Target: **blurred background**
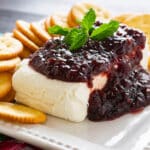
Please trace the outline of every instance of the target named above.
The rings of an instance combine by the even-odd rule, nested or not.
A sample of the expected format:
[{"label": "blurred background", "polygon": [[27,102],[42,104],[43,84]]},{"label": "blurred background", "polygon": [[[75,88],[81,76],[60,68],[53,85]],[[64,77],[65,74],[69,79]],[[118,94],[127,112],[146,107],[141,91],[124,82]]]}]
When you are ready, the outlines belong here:
[{"label": "blurred background", "polygon": [[[0,32],[6,32],[11,31],[14,27],[14,22],[18,19],[23,19],[27,21],[35,21],[41,19],[50,14],[58,12],[68,12],[71,6],[75,3],[83,1],[87,1],[85,0],[36,0],[0,0]],[[104,7],[110,11],[112,15],[124,13],[137,12],[147,13],[150,12],[150,1],[148,0],[99,0],[86,0],[89,2],[93,2],[98,4],[99,5]]]},{"label": "blurred background", "polygon": [[[86,1],[86,0],[42,0],[44,1],[40,0],[0,0],[0,9],[4,9],[15,10],[25,12],[29,12],[33,13],[46,15],[51,13],[55,11],[66,11],[72,4],[77,2]],[[87,0],[89,2],[94,2],[107,8],[113,11],[113,13],[128,12],[150,12],[150,1],[148,0]],[[56,8],[56,4],[57,2],[57,6]]]}]

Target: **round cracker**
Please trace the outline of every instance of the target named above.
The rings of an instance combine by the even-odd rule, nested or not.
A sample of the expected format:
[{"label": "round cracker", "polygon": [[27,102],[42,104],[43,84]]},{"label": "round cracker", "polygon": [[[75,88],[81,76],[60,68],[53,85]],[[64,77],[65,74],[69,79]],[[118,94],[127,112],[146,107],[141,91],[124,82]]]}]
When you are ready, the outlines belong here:
[{"label": "round cracker", "polygon": [[109,19],[110,18],[110,14],[107,10],[103,8],[90,3],[85,3],[86,2],[82,3],[79,3],[73,6],[70,11],[68,17],[68,23],[71,27],[80,25],[77,23],[80,22],[83,18],[85,14],[86,13],[87,13],[90,8],[93,8],[95,10],[97,18],[103,20]]},{"label": "round cracker", "polygon": [[72,13],[71,11],[67,18],[67,22],[70,27],[74,27],[78,25],[77,24],[73,19],[72,17]]},{"label": "round cracker", "polygon": [[18,104],[16,104],[5,102],[0,102],[0,118],[5,120],[10,121],[22,123],[44,123],[46,120],[46,115],[43,113],[37,110]]},{"label": "round cracker", "polygon": [[15,57],[17,58],[13,58],[8,60],[0,60],[0,72],[7,71],[11,71],[15,69],[20,63],[20,61],[21,61],[19,57]]},{"label": "round cracker", "polygon": [[50,21],[50,26],[53,26],[58,25],[64,27],[68,27],[67,18],[67,16],[62,14],[55,14],[51,16]]},{"label": "round cracker", "polygon": [[44,22],[45,28],[47,32],[48,30],[51,25],[50,24],[51,16],[50,16],[46,18]]},{"label": "round cracker", "polygon": [[7,95],[10,90],[11,90],[12,84],[11,85],[12,78],[12,74],[7,72],[2,72],[4,73],[0,73],[0,98],[1,98]]},{"label": "round cracker", "polygon": [[21,32],[32,41],[39,46],[43,46],[44,43],[32,32],[30,28],[30,24],[29,23],[22,20],[18,20],[17,22],[16,20],[16,25],[19,31]]},{"label": "round cracker", "polygon": [[4,36],[0,37],[0,60],[8,59],[13,58],[17,56],[22,52],[23,48],[23,46],[21,42],[14,38],[9,36]]},{"label": "round cracker", "polygon": [[23,59],[28,57],[32,54],[30,50],[26,47],[24,47],[22,52],[19,56]]},{"label": "round cracker", "polygon": [[126,14],[121,14],[117,16],[116,15],[113,19],[118,21],[122,23],[125,23],[125,20],[130,17],[134,15],[132,14],[128,14],[130,13]]},{"label": "round cracker", "polygon": [[125,21],[127,24],[132,26],[133,24],[133,26],[138,25],[145,25],[145,24],[149,25],[150,23],[150,14],[140,14],[136,15],[133,15],[127,18]]},{"label": "round cracker", "polygon": [[43,28],[43,23],[39,22],[41,23],[37,22],[33,22],[35,23],[31,23],[30,26],[30,27],[34,34],[38,36],[40,40],[41,39],[44,43],[45,42],[51,38],[49,34],[48,35],[48,31],[47,33],[44,26]]},{"label": "round cracker", "polygon": [[6,96],[5,96],[1,98],[0,97],[0,101],[9,102],[14,101],[15,95],[15,91],[12,89],[11,89]]},{"label": "round cracker", "polygon": [[21,41],[21,42],[33,52],[34,52],[40,48],[23,34],[18,30],[16,29],[13,30],[14,37]]}]

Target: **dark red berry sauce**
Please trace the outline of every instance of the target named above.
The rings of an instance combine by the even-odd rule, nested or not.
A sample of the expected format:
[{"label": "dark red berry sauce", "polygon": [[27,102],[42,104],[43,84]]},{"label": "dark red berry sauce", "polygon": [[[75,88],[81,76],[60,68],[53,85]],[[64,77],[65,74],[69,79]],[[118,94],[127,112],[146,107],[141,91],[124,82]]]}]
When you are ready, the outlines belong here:
[{"label": "dark red berry sauce", "polygon": [[[150,98],[150,75],[140,66],[140,62],[142,58],[142,50],[145,46],[145,37],[142,32],[136,30],[128,27],[124,25],[120,25],[119,29],[113,36],[106,39],[102,41],[96,41],[89,39],[85,45],[79,49],[73,52],[69,51],[68,46],[64,44],[63,39],[53,39],[48,41],[39,51],[35,53],[31,56],[29,64],[32,68],[51,79],[56,79],[69,82],[87,82],[90,88],[92,87],[92,81],[95,76],[101,73],[105,73],[108,77],[108,81],[105,87],[101,90],[96,90],[92,92],[89,99],[88,118],[95,121],[102,120],[107,120],[115,118],[125,113],[137,110],[149,104]],[[94,25],[101,25],[101,23],[97,23]]]},{"label": "dark red berry sauce", "polygon": [[150,76],[141,66],[137,66],[126,74],[126,76],[120,74],[121,76],[122,77],[118,77],[114,75],[112,75],[103,90],[96,90],[91,93],[89,101],[88,116],[89,119],[94,121],[103,120],[108,120],[113,119],[122,115],[128,112],[133,112],[141,110],[144,107],[150,104]]},{"label": "dark red berry sauce", "polygon": [[135,57],[135,53],[138,53],[139,55],[133,63],[138,63],[142,56],[140,51],[144,48],[145,42],[145,37],[142,33],[122,25],[114,36],[107,39],[103,41],[94,41],[90,39],[88,41],[83,47],[73,52],[69,51],[67,46],[59,39],[51,40],[46,43],[44,47],[40,48],[40,50],[32,55],[30,62],[30,64],[34,69],[43,74],[49,78],[53,79],[57,79],[65,81],[78,82],[87,82],[93,78],[93,76],[98,74],[101,72],[112,72],[112,68],[114,64],[119,63],[118,61],[122,61],[121,59],[127,54],[133,55],[130,57]]}]

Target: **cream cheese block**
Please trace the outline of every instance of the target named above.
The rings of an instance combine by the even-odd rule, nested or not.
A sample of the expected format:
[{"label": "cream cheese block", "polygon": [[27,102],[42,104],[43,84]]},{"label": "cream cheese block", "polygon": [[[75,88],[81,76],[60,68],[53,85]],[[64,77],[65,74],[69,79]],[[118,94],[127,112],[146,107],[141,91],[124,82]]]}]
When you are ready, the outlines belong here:
[{"label": "cream cheese block", "polygon": [[[91,92],[96,89],[101,89],[106,85],[107,81],[107,76],[103,74],[102,73],[94,78],[93,82],[93,86],[90,90],[86,82],[67,82],[54,79],[50,79],[40,73],[37,72],[28,65],[29,60],[27,59],[22,62],[22,63],[18,70],[17,70],[13,76],[12,84],[16,92],[15,100],[18,102],[34,108],[42,111],[48,114],[61,118],[75,122],[79,122],[84,120],[85,119],[87,115],[88,103],[89,97]],[[149,51],[146,47],[143,51],[143,59],[141,60],[141,64],[146,70],[147,68],[149,54]]]},{"label": "cream cheese block", "polygon": [[[61,118],[75,122],[79,122],[84,120],[85,119],[87,115],[88,103],[89,97],[91,92],[96,89],[101,89],[106,85],[107,81],[107,77],[106,73],[105,75],[101,73],[100,75],[94,77],[93,82],[93,87],[89,88],[86,82],[67,82],[54,79],[50,79],[40,73],[37,72],[28,65],[29,61],[30,60],[26,59],[22,63],[18,70],[17,70],[13,76],[12,84],[16,92],[16,96],[15,98],[17,102],[22,103],[26,105],[40,110],[48,114]],[[143,58],[140,63],[146,70],[148,65],[149,50],[146,47],[143,51]]]},{"label": "cream cheese block", "polygon": [[56,116],[60,118],[61,118],[75,122],[79,122],[84,120],[85,119],[87,115],[88,103],[89,96],[91,92],[95,89],[102,89],[105,85],[107,82],[107,76],[102,74],[101,74],[94,78],[93,83],[93,87],[91,90],[88,86],[86,82],[66,82],[58,80],[52,79],[50,79],[32,69],[28,64],[28,60],[24,60],[21,65],[19,69],[17,70],[13,76],[12,84],[16,92],[16,96],[15,98],[17,102],[21,103],[40,110],[48,114]]}]

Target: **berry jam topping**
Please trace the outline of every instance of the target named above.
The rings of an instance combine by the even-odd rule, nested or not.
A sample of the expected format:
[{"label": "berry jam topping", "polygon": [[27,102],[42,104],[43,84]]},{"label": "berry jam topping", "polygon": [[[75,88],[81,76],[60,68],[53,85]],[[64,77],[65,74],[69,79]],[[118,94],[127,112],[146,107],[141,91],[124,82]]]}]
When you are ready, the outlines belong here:
[{"label": "berry jam topping", "polygon": [[95,121],[104,120],[108,120],[113,119],[120,116],[125,113],[129,112],[133,112],[137,111],[146,106],[150,104],[150,76],[141,66],[137,66],[137,67],[130,71],[126,77],[125,76],[124,78],[122,73],[122,77],[114,76],[110,77],[108,82],[104,89],[100,91],[101,90],[96,90],[91,93],[89,101],[88,116],[89,119]]},{"label": "berry jam topping", "polygon": [[[62,39],[54,39],[47,42],[44,47],[40,48],[40,50],[32,55],[29,63],[32,68],[41,73],[49,78],[61,80],[70,82],[89,82],[92,80],[93,76],[97,75],[102,72],[107,73],[112,72],[113,66],[119,65],[121,60],[127,57],[134,58],[136,55],[136,64],[140,61],[142,56],[141,51],[144,47],[145,43],[145,36],[140,32],[130,28],[124,25],[120,25],[120,27],[117,32],[113,36],[106,39],[102,41],[97,41],[89,39],[86,44],[79,49],[73,52],[69,51],[67,45],[65,45]],[[95,25],[101,25],[99,22]],[[135,63],[135,59],[133,59],[132,62]]]},{"label": "berry jam topping", "polygon": [[[102,90],[93,90],[89,97],[88,118],[94,121],[104,120],[108,120],[113,119],[124,114],[128,112],[134,112],[142,109],[146,105],[150,104],[150,75],[140,66],[140,62],[142,58],[142,50],[145,45],[145,36],[139,31],[130,28],[124,25],[120,25],[118,31],[112,36],[101,41],[98,41],[89,39],[84,46],[77,50],[73,52],[71,52],[66,44],[64,44],[63,39],[54,39],[50,40],[38,51],[31,56],[30,60],[29,65],[38,72],[46,76],[51,79],[56,79],[64,81],[73,82],[87,82],[90,88],[92,87],[92,81],[97,74],[104,73],[108,76],[108,80],[105,86]],[[102,24],[98,22],[94,26],[99,26]]]}]

